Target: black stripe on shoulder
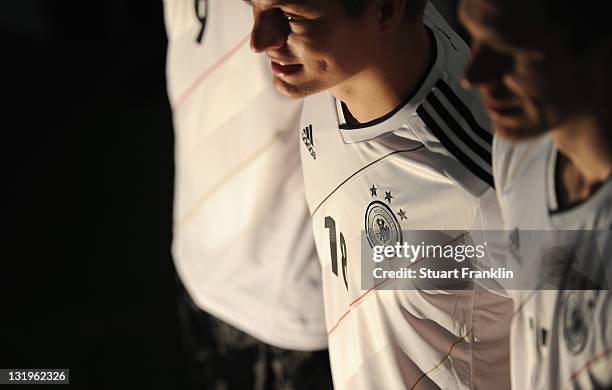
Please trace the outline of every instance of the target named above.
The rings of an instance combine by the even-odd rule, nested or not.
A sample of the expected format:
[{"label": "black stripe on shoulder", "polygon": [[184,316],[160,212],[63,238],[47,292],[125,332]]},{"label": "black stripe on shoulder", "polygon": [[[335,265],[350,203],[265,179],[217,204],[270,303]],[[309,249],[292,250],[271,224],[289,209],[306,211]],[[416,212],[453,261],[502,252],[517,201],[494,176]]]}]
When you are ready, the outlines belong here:
[{"label": "black stripe on shoulder", "polygon": [[448,137],[439,125],[435,121],[431,115],[430,115],[422,104],[417,109],[417,113],[423,121],[437,138],[439,139],[443,146],[447,148],[453,155],[471,171],[490,186],[494,189],[494,183],[492,175],[487,172],[483,169],[468,156],[456,145]]},{"label": "black stripe on shoulder", "polygon": [[461,126],[444,106],[440,100],[431,92],[426,99],[441,118],[462,142],[474,152],[480,156],[488,165],[492,165],[492,158],[491,151],[484,148],[473,139]]},{"label": "black stripe on shoulder", "polygon": [[443,80],[439,79],[436,84],[436,86],[444,95],[447,99],[462,116],[470,126],[474,133],[488,143],[491,144],[493,140],[493,135],[478,124],[470,110],[452,90],[450,86]]}]

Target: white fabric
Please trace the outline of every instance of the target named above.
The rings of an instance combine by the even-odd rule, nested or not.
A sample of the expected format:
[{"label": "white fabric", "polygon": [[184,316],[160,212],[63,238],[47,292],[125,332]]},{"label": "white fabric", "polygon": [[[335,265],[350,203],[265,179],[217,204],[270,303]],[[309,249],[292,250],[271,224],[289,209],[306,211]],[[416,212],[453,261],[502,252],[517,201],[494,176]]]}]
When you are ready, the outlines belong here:
[{"label": "white fabric", "polygon": [[[437,49],[435,63],[420,88],[404,106],[385,120],[353,128],[342,127],[343,115],[337,101],[327,92],[306,98],[302,116],[301,155],[309,207],[313,216],[313,229],[322,267],[327,329],[334,385],[336,389],[387,389],[434,388],[452,389],[485,388],[505,389],[509,387],[508,328],[512,305],[510,299],[489,292],[480,286],[462,291],[435,290],[366,290],[361,288],[362,246],[371,252],[368,242],[362,242],[362,232],[368,223],[368,208],[376,206],[386,214],[387,225],[395,224],[405,230],[465,231],[501,227],[501,218],[493,189],[458,161],[431,132],[417,112],[431,92],[444,98],[434,85],[443,79],[481,122],[485,122],[481,104],[475,94],[462,90],[458,83],[468,54],[466,46],[429,4],[426,11],[426,24],[435,35]],[[445,106],[463,127],[469,128],[449,103]],[[334,248],[336,253],[337,271],[332,266]]]},{"label": "white fabric", "polygon": [[199,307],[264,342],[281,348],[301,350],[321,349],[326,347],[319,266],[316,256],[305,199],[296,138],[301,102],[284,99],[274,89],[268,64],[264,56],[254,54],[249,50],[248,37],[252,23],[251,9],[245,2],[237,0],[218,0],[200,1],[202,8],[208,3],[204,35],[200,45],[195,41],[201,29],[192,0],[165,0],[164,4],[168,41],[167,69],[168,93],[173,110],[176,145],[176,170],[173,253],[177,270],[187,290]]},{"label": "white fabric", "polygon": [[[512,378],[514,389],[596,389],[612,387],[612,299],[608,290],[562,291],[552,289],[543,291],[527,290],[513,292],[516,311],[512,324],[511,338]],[[557,152],[551,137],[544,137],[515,146],[497,137],[494,143],[494,170],[500,202],[507,228],[516,231],[515,246],[522,247],[521,253],[540,253],[545,246],[540,241],[533,244],[529,230],[555,231],[555,240],[549,247],[573,247],[578,259],[588,259],[587,263],[580,263],[582,273],[591,277],[603,271],[592,255],[585,257],[583,253],[597,248],[605,263],[608,284],[612,277],[609,259],[612,252],[612,238],[609,233],[612,222],[612,181],[608,181],[587,200],[579,205],[564,211],[558,211],[554,184],[555,164]],[[543,276],[551,274],[542,257],[538,255],[534,258],[521,260],[537,274]],[[575,231],[600,231],[596,236],[596,242],[581,240]],[[571,329],[571,307],[578,309],[576,316],[582,326]],[[582,347],[571,347],[580,343],[570,341],[571,337],[585,337]]]}]

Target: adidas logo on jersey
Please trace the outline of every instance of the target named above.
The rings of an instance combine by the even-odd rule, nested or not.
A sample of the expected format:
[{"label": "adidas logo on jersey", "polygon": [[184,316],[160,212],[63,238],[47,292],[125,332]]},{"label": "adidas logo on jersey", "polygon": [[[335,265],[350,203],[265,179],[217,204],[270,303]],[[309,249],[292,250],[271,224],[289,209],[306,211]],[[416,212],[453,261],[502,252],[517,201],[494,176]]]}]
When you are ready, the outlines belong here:
[{"label": "adidas logo on jersey", "polygon": [[312,125],[309,125],[302,130],[302,139],[304,143],[308,149],[312,157],[316,160],[316,153],[314,149],[314,145],[312,131]]}]

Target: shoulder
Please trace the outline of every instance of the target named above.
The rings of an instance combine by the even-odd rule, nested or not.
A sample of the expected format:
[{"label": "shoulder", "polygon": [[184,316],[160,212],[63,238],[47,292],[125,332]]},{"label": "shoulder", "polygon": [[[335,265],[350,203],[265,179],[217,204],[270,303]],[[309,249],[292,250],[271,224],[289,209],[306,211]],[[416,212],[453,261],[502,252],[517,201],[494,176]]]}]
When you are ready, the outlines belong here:
[{"label": "shoulder", "polygon": [[439,151],[451,155],[484,184],[493,188],[492,155],[492,136],[489,121],[477,91],[464,89],[461,85],[464,68],[469,56],[469,48],[457,33],[453,31],[432,5],[427,4],[424,21],[435,37],[436,62],[432,71],[436,76],[417,109],[417,114],[425,126],[426,132],[434,136],[435,140],[427,147],[436,147],[436,141],[446,150]]},{"label": "shoulder", "polygon": [[244,1],[234,0],[230,1],[224,0],[163,0],[164,19],[168,40],[172,41],[183,37],[187,34],[190,41],[201,43],[204,33],[211,29],[211,22],[216,35],[223,34],[230,34],[234,31],[238,31],[240,35],[248,32],[252,17],[251,9]]},{"label": "shoulder", "polygon": [[429,1],[424,12],[424,23],[435,35],[437,39],[438,48],[444,56],[444,64],[445,68],[451,68],[461,78],[465,65],[469,59],[470,53],[470,48],[460,35],[452,29],[441,14],[436,9]]},{"label": "shoulder", "polygon": [[168,40],[171,41],[182,35],[186,31],[192,29],[195,25],[199,23],[195,10],[195,6],[193,1],[177,0],[162,0],[163,6],[165,27]]},{"label": "shoulder", "polygon": [[450,154],[481,181],[491,187],[494,187],[492,164],[492,147],[493,137],[491,133],[488,119],[484,112],[479,96],[473,91],[467,91],[460,86],[459,80],[450,73],[442,72],[432,88],[417,109],[417,114],[425,126],[426,132],[431,134],[436,139],[427,147],[433,149],[438,142],[443,148],[442,153]]},{"label": "shoulder", "polygon": [[325,91],[304,97],[303,101],[302,114],[302,122],[311,122],[315,121],[321,124],[325,123],[326,125],[332,124],[337,125],[337,115],[335,107],[335,99],[328,91]]}]

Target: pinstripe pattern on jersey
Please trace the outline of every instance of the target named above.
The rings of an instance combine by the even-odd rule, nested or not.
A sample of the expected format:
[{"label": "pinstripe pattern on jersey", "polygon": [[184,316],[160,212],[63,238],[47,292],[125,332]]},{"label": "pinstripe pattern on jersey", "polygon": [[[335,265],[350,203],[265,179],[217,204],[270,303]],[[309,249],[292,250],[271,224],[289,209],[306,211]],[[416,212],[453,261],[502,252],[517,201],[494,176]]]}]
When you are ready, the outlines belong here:
[{"label": "pinstripe pattern on jersey", "polygon": [[238,52],[241,47],[245,44],[249,42],[250,36],[250,31],[247,35],[242,38],[227,52],[222,56],[213,64],[202,72],[186,89],[179,97],[174,104],[172,108],[174,110],[178,110],[179,108],[195,90],[200,84],[212,74],[222,65]]},{"label": "pinstripe pattern on jersey", "polygon": [[478,124],[471,111],[444,80],[440,79],[421,105],[417,109],[417,113],[430,130],[447,150],[477,176],[492,187],[494,187],[492,172],[492,135]]}]

